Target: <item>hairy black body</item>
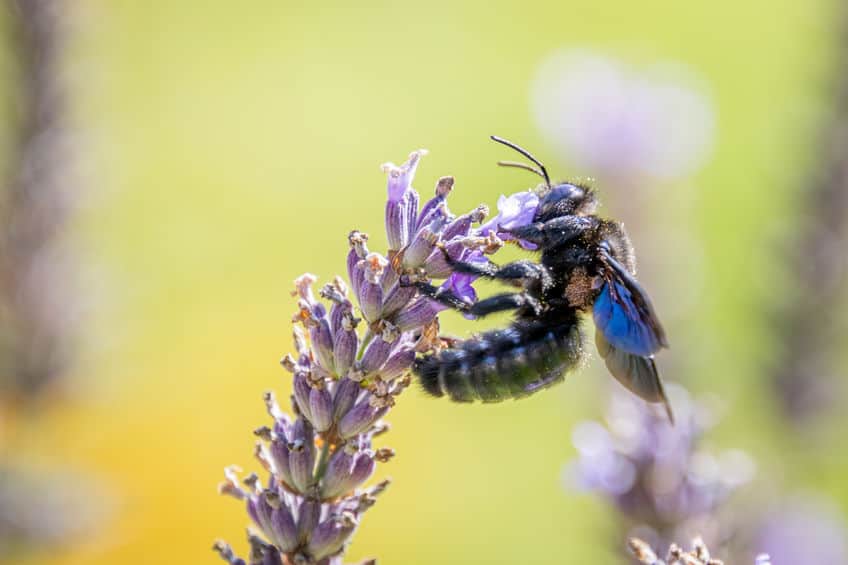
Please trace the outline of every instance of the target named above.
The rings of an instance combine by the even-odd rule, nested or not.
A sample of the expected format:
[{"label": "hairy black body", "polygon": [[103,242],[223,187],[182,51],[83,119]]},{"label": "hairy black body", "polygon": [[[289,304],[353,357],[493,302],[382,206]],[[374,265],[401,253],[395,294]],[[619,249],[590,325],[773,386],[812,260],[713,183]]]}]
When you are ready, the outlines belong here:
[{"label": "hairy black body", "polygon": [[434,396],[448,395],[453,400],[463,402],[478,400],[486,402],[497,402],[510,398],[520,398],[562,380],[565,373],[580,362],[583,347],[577,319],[564,315],[548,316],[536,320],[518,319],[508,328],[486,332],[474,338],[459,342],[456,346],[419,359],[414,368],[424,389]]},{"label": "hairy black body", "polygon": [[451,262],[454,271],[494,279],[517,287],[517,292],[500,294],[469,304],[453,294],[425,282],[414,283],[423,294],[460,311],[480,317],[496,312],[514,310],[514,320],[508,328],[486,332],[464,340],[452,341],[450,346],[418,358],[412,368],[425,391],[434,396],[447,396],[457,402],[496,402],[511,398],[521,398],[563,380],[568,371],[580,365],[586,346],[580,327],[580,317],[594,307],[597,347],[612,375],[633,392],[648,401],[665,403],[670,419],[671,414],[652,355],[667,342],[646,293],[633,278],[635,267],[633,248],[621,224],[594,215],[597,204],[594,192],[588,187],[565,183],[551,187],[545,168],[526,151],[502,139],[492,138],[517,150],[537,164],[539,169],[518,163],[500,163],[532,170],[547,180],[538,190],[540,201],[532,223],[512,230],[500,230],[537,246],[540,261],[518,261],[504,265]]}]

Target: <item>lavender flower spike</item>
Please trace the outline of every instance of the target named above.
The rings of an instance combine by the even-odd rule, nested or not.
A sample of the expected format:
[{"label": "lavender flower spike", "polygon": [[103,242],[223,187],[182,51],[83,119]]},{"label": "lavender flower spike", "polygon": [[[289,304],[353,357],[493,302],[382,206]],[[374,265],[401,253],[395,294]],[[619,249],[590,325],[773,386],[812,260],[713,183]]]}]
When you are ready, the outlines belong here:
[{"label": "lavender flower spike", "polygon": [[433,197],[419,210],[420,195],[410,186],[424,150],[413,152],[403,165],[384,165],[388,178],[385,224],[390,248],[384,254],[368,250],[366,233],[350,231],[346,265],[350,286],[338,278],[314,293],[315,276],[305,275],[296,279],[294,295],[298,298],[293,330],[294,352],[285,356],[281,364],[292,376],[292,418],[283,413],[269,392],[264,399],[272,423],[254,431],[259,440],[254,454],[268,476],[263,482],[255,473],[239,481],[237,468],[228,468],[219,491],[243,502],[256,532],[249,535],[250,559],[241,559],[222,541],[214,546],[224,560],[233,565],[309,564],[340,565],[346,546],[366,512],[386,488],[387,480],[369,488],[362,488],[377,469],[394,455],[393,448],[373,446],[374,439],[388,428],[381,421],[410,382],[409,373],[417,350],[430,346],[440,306],[420,295],[411,281],[442,280],[462,296],[474,301],[473,277],[451,273],[441,248],[458,260],[485,261],[484,253],[493,253],[501,246],[498,236],[475,233],[472,225],[482,222],[487,210],[483,205],[460,217],[452,216],[446,200],[454,184],[452,176],[439,178]]}]

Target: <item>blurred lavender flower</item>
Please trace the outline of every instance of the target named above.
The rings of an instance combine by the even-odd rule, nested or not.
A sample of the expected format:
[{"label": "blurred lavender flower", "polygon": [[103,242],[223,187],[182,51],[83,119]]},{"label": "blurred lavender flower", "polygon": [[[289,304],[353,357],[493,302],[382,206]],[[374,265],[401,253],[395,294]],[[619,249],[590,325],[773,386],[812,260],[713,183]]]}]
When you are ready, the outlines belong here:
[{"label": "blurred lavender flower", "polygon": [[218,542],[214,547],[229,564],[339,564],[345,547],[366,511],[387,486],[388,480],[363,489],[378,463],[386,462],[395,454],[391,448],[375,448],[374,439],[388,429],[381,420],[395,404],[396,397],[411,383],[408,374],[417,352],[437,346],[438,313],[444,307],[419,294],[411,282],[438,279],[467,300],[474,300],[473,277],[451,273],[445,254],[456,260],[479,261],[503,245],[497,235],[473,229],[471,224],[480,223],[488,212],[484,205],[462,216],[451,215],[446,201],[455,181],[445,176],[437,182],[434,196],[419,208],[419,194],[411,186],[422,151],[417,151],[401,166],[383,165],[388,175],[388,198],[384,217],[390,250],[385,255],[368,250],[366,234],[354,230],[349,236],[350,250],[346,259],[350,288],[338,277],[320,290],[320,301],[312,290],[317,278],[306,273],[295,281],[298,310],[294,318],[294,354],[286,355],[281,364],[293,375],[292,416],[285,415],[269,392],[264,399],[273,425],[258,428],[256,455],[269,477],[263,482],[255,473],[240,481],[235,467],[228,468],[220,491],[245,502],[248,514],[259,533],[250,535],[251,555],[247,562],[238,557],[226,543]]},{"label": "blurred lavender flower", "polygon": [[[681,65],[659,64],[637,69],[602,53],[577,49],[556,51],[541,63],[532,88],[532,109],[542,135],[580,174],[598,178],[609,193],[625,204],[617,207],[615,215],[625,224],[637,248],[662,249],[661,253],[640,254],[640,278],[656,297],[666,325],[673,328],[676,322],[694,317],[706,285],[702,243],[693,231],[693,216],[697,211],[697,187],[686,180],[709,158],[715,133],[715,113],[710,99],[691,70]],[[668,233],[675,233],[677,245],[668,245]],[[662,189],[667,182],[675,182],[674,190]],[[609,198],[608,204],[615,206],[615,198]],[[645,210],[653,210],[649,219],[645,215]]]},{"label": "blurred lavender flower", "polygon": [[83,538],[105,522],[112,512],[113,493],[107,491],[102,482],[65,467],[45,464],[41,461],[24,462],[17,460],[0,462],[0,543],[0,563],[18,562],[24,555],[40,552],[47,554],[71,540]]},{"label": "blurred lavender flower", "polygon": [[[70,107],[64,62],[74,14],[66,2],[54,0],[8,0],[0,9],[4,33],[4,92],[12,112],[2,126],[3,187],[0,196],[0,427],[25,430],[28,423],[17,421],[36,415],[32,408],[43,409],[52,389],[70,372],[80,327],[80,295],[72,288],[79,261],[69,251],[65,230],[80,199],[74,148],[78,145],[69,123]],[[4,445],[0,453],[0,559],[20,559],[25,552],[49,551],[89,532],[103,520],[108,508],[103,486],[68,469],[44,470],[30,460],[14,445]]]},{"label": "blurred lavender flower", "polygon": [[69,370],[74,335],[79,326],[76,295],[72,291],[72,262],[62,244],[62,235],[78,198],[69,134],[66,90],[61,70],[61,57],[64,48],[68,16],[62,2],[47,0],[8,1],[3,19],[10,21],[10,30],[15,40],[17,103],[20,113],[14,124],[12,153],[8,158],[8,175],[0,201],[0,394],[14,401],[35,399],[41,391]]},{"label": "blurred lavender flower", "polygon": [[533,89],[533,109],[537,123],[548,140],[579,167],[615,180],[629,178],[673,179],[682,177],[698,167],[710,152],[715,122],[711,106],[707,98],[681,81],[679,69],[673,74],[663,68],[641,73],[634,72],[615,60],[589,51],[561,51],[552,55],[541,65]]},{"label": "blurred lavender flower", "polygon": [[823,499],[807,496],[786,500],[779,506],[771,510],[755,541],[758,547],[767,548],[770,553],[776,557],[778,565],[795,565],[848,563],[848,527],[838,509]]},{"label": "blurred lavender flower", "polygon": [[789,282],[790,288],[775,294],[773,329],[779,342],[774,348],[775,354],[770,372],[773,384],[785,416],[791,419],[793,430],[817,420],[825,413],[838,411],[845,394],[845,370],[839,366],[839,356],[843,351],[844,336],[848,330],[848,316],[836,314],[834,309],[844,302],[848,285],[848,198],[848,80],[841,64],[848,50],[848,5],[838,2],[834,7],[834,24],[828,28],[834,54],[829,72],[828,99],[824,104],[824,114],[818,121],[820,129],[813,144],[805,142],[802,150],[812,156],[808,170],[798,178],[792,215],[796,218],[787,234],[786,251],[776,260],[787,268],[783,278]]},{"label": "blurred lavender flower", "polygon": [[754,473],[754,463],[745,453],[735,450],[714,454],[698,448],[698,442],[712,423],[712,417],[705,407],[691,401],[685,389],[671,384],[667,389],[677,416],[677,425],[671,426],[651,409],[627,396],[616,393],[607,414],[607,427],[595,422],[585,422],[577,426],[573,433],[573,441],[580,457],[566,468],[566,477],[572,486],[601,494],[615,506],[628,534],[646,538],[654,546],[668,545],[673,539],[687,539],[702,534],[713,544],[720,546],[731,533],[720,528],[717,512],[721,505],[736,488],[750,480]]}]

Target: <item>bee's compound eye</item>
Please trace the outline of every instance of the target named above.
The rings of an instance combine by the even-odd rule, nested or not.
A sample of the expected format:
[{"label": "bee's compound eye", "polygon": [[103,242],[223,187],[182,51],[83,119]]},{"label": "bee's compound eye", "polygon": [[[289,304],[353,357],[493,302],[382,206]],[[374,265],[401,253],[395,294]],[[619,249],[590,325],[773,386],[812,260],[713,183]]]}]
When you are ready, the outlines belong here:
[{"label": "bee's compound eye", "polygon": [[568,183],[564,183],[554,187],[551,191],[551,200],[557,201],[568,200],[573,201],[582,199],[584,195],[583,189],[577,186]]}]

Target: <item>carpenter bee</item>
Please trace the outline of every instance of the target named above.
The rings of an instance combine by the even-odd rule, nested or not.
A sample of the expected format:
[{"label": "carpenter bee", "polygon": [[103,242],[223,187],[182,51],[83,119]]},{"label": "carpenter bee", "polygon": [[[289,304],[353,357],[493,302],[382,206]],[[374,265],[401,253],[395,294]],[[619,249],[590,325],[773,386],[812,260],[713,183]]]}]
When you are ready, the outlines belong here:
[{"label": "carpenter bee", "polygon": [[531,222],[512,229],[499,228],[499,232],[535,246],[539,261],[521,260],[499,266],[491,262],[481,264],[452,260],[445,254],[454,272],[492,279],[517,287],[517,292],[505,293],[468,303],[449,291],[424,282],[415,283],[423,295],[476,318],[497,312],[514,311],[514,321],[507,328],[484,332],[468,339],[448,341],[448,347],[418,357],[412,370],[426,392],[437,397],[445,395],[458,402],[492,402],[524,397],[563,380],[566,373],[580,364],[585,352],[579,319],[591,310],[595,325],[595,344],[610,373],[629,390],[648,402],[663,404],[670,420],[674,419],[653,359],[656,352],[667,345],[665,334],[647,294],[635,278],[634,249],[621,223],[596,216],[597,198],[591,187],[568,183],[552,185],[545,166],[522,147],[493,135],[492,139],[515,150],[536,165],[503,161],[499,165],[526,169],[542,177],[545,183],[536,189],[539,201]]}]

